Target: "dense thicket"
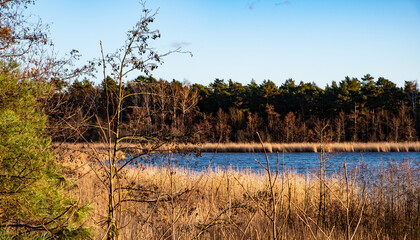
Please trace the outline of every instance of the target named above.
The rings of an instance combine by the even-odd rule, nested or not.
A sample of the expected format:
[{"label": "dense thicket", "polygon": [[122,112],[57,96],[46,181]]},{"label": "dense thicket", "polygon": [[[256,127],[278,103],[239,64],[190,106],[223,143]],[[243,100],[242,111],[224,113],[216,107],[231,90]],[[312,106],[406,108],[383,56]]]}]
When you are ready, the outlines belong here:
[{"label": "dense thicket", "polygon": [[[265,142],[306,142],[319,141],[320,131],[325,128],[327,140],[336,142],[353,141],[367,142],[374,141],[412,141],[418,138],[417,96],[418,91],[416,82],[407,81],[403,89],[384,77],[376,79],[368,74],[359,79],[346,77],[338,83],[334,81],[323,89],[312,83],[296,82],[289,78],[279,87],[269,79],[258,85],[253,81],[246,85],[230,80],[226,82],[218,78],[208,86],[155,79],[151,77],[139,77],[124,86],[126,107],[121,117],[124,124],[123,128],[126,134],[134,133],[147,136],[169,136],[173,138],[197,142],[237,142],[247,142],[258,141],[255,133],[259,132]],[[76,81],[55,94],[51,106],[61,106],[50,111],[50,126],[56,141],[101,141],[95,127],[97,120],[106,122],[105,113],[113,110],[105,107],[107,95],[113,95],[118,87],[115,81],[109,77],[98,86],[87,80]]]},{"label": "dense thicket", "polygon": [[47,117],[39,108],[38,98],[41,92],[48,92],[49,85],[42,83],[38,83],[21,78],[21,73],[17,70],[12,70],[3,64],[0,64],[0,177],[0,239],[33,239],[41,236],[47,239],[64,238],[74,236],[89,236],[88,230],[73,224],[81,219],[82,209],[76,200],[67,193],[71,186],[60,173],[60,168],[49,148],[50,140],[45,134],[45,129]]},{"label": "dense thicket", "polygon": [[0,0],[0,7],[0,239],[87,239],[90,235],[89,230],[83,227],[82,217],[86,212],[85,206],[80,205],[77,199],[70,194],[74,189],[74,185],[63,177],[61,168],[51,150],[50,145],[51,140],[46,131],[48,116],[42,111],[49,93],[53,91],[55,85],[52,80],[58,76],[64,76],[64,72],[55,72],[54,68],[65,64],[47,56],[43,48],[49,44],[45,31],[45,27],[40,23],[32,23],[30,15],[26,15],[25,10],[34,0]]}]

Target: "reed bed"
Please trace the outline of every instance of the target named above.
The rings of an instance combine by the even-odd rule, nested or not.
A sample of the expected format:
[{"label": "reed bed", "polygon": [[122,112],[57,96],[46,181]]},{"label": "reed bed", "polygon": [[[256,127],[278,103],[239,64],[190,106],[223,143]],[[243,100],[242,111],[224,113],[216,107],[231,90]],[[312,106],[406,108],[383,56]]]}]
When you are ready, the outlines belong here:
[{"label": "reed bed", "polygon": [[[371,168],[362,164],[352,169],[344,169],[321,181],[316,170],[300,175],[287,170],[280,172],[272,169],[269,179],[268,171],[258,172],[248,170],[238,171],[234,169],[223,170],[218,169],[196,172],[183,168],[173,167],[169,164],[160,166],[132,166],[119,176],[120,190],[119,199],[122,203],[118,220],[123,227],[120,231],[119,239],[413,239],[417,239],[420,234],[420,173],[418,163],[408,159],[401,163],[389,162],[378,168]],[[98,180],[98,166],[89,162],[89,156],[67,150],[62,161],[66,174],[74,179],[78,186],[77,192],[82,202],[91,205],[91,215],[86,223],[93,227],[94,239],[103,239],[105,232],[107,209],[107,191],[104,183]],[[324,201],[320,202],[320,185],[325,189],[323,197]]]},{"label": "reed bed", "polygon": [[264,149],[260,143],[224,143],[219,145],[216,143],[207,143],[199,145],[186,145],[186,147],[193,148],[197,148],[203,152],[213,152],[217,150],[219,152],[264,152],[264,150],[271,153],[274,152],[321,152],[323,146],[325,151],[334,153],[339,152],[420,152],[420,142],[383,142],[361,143],[345,142],[347,143],[326,143],[322,145],[319,143],[264,143]]},{"label": "reed bed", "polygon": [[[322,146],[321,143],[264,143],[264,147],[262,147],[261,143],[211,143],[195,144],[163,145],[159,150],[169,151],[173,151],[173,149],[198,150],[202,152],[229,152],[264,152],[264,150],[269,153],[278,152],[321,152],[322,147],[324,147],[324,151],[333,153],[342,152],[420,152],[420,142],[373,142],[367,143],[353,142],[335,143],[324,143]],[[106,150],[107,148],[106,144],[100,143],[89,144],[79,143],[56,143],[55,146],[63,147],[73,150],[88,150],[92,147],[99,149]],[[122,143],[120,147],[129,149],[134,146],[138,149],[138,145],[127,143]],[[148,149],[147,144],[142,149]]]}]

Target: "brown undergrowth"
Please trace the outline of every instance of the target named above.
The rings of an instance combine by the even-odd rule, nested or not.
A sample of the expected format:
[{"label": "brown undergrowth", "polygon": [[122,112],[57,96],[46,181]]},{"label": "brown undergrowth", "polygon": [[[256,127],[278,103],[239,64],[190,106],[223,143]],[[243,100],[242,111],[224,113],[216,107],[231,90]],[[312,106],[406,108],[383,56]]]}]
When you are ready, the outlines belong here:
[{"label": "brown undergrowth", "polygon": [[[377,168],[370,168],[364,165],[351,169],[344,168],[320,182],[316,171],[305,174],[297,174],[287,170],[278,172],[272,168],[270,180],[267,172],[243,171],[214,169],[199,173],[168,165],[154,167],[141,165],[130,167],[118,175],[119,187],[124,190],[119,197],[122,203],[122,214],[117,217],[121,227],[119,239],[417,239],[420,234],[420,203],[419,164],[412,160],[407,160],[401,163],[391,162]],[[105,224],[107,213],[107,189],[97,176],[99,166],[89,161],[89,154],[71,150],[61,151],[62,160],[66,174],[72,177],[79,187],[79,193],[83,203],[89,203],[92,209],[89,224],[93,226],[95,239],[102,239],[106,233]],[[320,205],[320,183],[325,191],[323,209]],[[263,165],[264,159],[259,159]]]}]

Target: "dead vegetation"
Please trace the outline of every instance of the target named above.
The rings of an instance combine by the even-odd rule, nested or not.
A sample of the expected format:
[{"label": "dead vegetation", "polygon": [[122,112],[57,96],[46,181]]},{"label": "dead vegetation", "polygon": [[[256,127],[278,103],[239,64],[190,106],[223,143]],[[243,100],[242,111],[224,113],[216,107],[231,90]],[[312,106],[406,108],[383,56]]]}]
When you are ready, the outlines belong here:
[{"label": "dead vegetation", "polygon": [[[266,169],[262,172],[210,169],[200,173],[172,166],[169,160],[165,166],[149,166],[141,165],[128,167],[118,180],[118,190],[122,213],[117,216],[120,228],[118,239],[418,239],[420,232],[420,207],[419,166],[416,161],[407,160],[400,163],[390,162],[378,168],[370,168],[363,164],[349,170],[346,165],[336,174],[320,179],[317,170],[301,175],[286,170],[281,172],[276,169]],[[107,189],[97,176],[99,166],[90,160],[89,153],[81,154],[77,151],[67,150],[59,154],[68,158],[62,160],[67,174],[72,177],[79,187],[80,197],[84,203],[90,203],[91,215],[88,222],[93,228],[95,239],[101,239],[106,235],[107,203]],[[261,165],[266,166],[266,160],[258,159]],[[320,201],[320,190],[324,191]]]},{"label": "dead vegetation", "polygon": [[191,148],[196,148],[203,152],[214,152],[217,148],[217,152],[264,152],[264,150],[271,153],[280,152],[321,152],[321,148],[324,147],[325,152],[330,152],[334,153],[339,152],[416,152],[420,151],[420,142],[380,142],[360,143],[352,142],[338,143],[334,142],[330,143],[324,143],[324,146],[320,143],[264,143],[264,149],[260,143],[228,143],[220,144],[218,148],[217,147],[218,143],[206,143],[198,145],[185,145]]},{"label": "dead vegetation", "polygon": [[[342,152],[420,152],[420,142],[382,142],[360,143],[351,142],[341,143],[336,143],[324,143],[324,146],[320,143],[264,143],[264,149],[260,143],[218,143],[188,144],[178,144],[176,149],[182,149],[190,151],[211,152],[223,152],[264,152],[264,150],[269,153],[284,152],[321,152],[321,148],[324,147],[324,151],[333,153]],[[78,143],[61,143],[55,145],[71,149],[76,150],[84,149],[88,149],[93,146],[99,149],[105,149],[108,147],[101,143],[92,144]],[[128,150],[133,148],[133,144],[126,143],[122,143],[122,147]],[[164,145],[159,149],[164,150],[173,149],[173,143],[170,147]]]}]

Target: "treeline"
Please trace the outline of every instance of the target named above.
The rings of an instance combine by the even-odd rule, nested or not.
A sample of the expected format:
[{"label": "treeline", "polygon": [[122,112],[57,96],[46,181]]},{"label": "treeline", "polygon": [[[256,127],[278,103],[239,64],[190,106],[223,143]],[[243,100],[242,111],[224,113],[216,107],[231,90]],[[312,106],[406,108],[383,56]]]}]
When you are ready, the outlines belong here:
[{"label": "treeline", "polygon": [[417,106],[418,87],[416,81],[407,81],[402,89],[391,81],[381,77],[376,80],[368,74],[359,79],[346,77],[338,83],[334,81],[323,89],[312,83],[296,82],[289,78],[279,87],[269,79],[258,85],[253,81],[246,85],[230,80],[226,81],[217,79],[207,86],[172,81],[158,80],[152,77],[139,77],[120,86],[110,76],[96,87],[90,80],[76,81],[60,89],[46,104],[46,111],[50,117],[50,129],[55,141],[102,141],[98,129],[113,121],[106,118],[115,110],[118,88],[122,88],[124,97],[122,101],[124,108],[120,116],[123,124],[120,128],[124,135],[131,135],[161,138],[167,138],[173,141],[187,141],[199,143],[210,142],[258,142],[257,131],[266,142],[318,142],[323,135],[325,141],[336,142],[413,141],[418,139]]}]

